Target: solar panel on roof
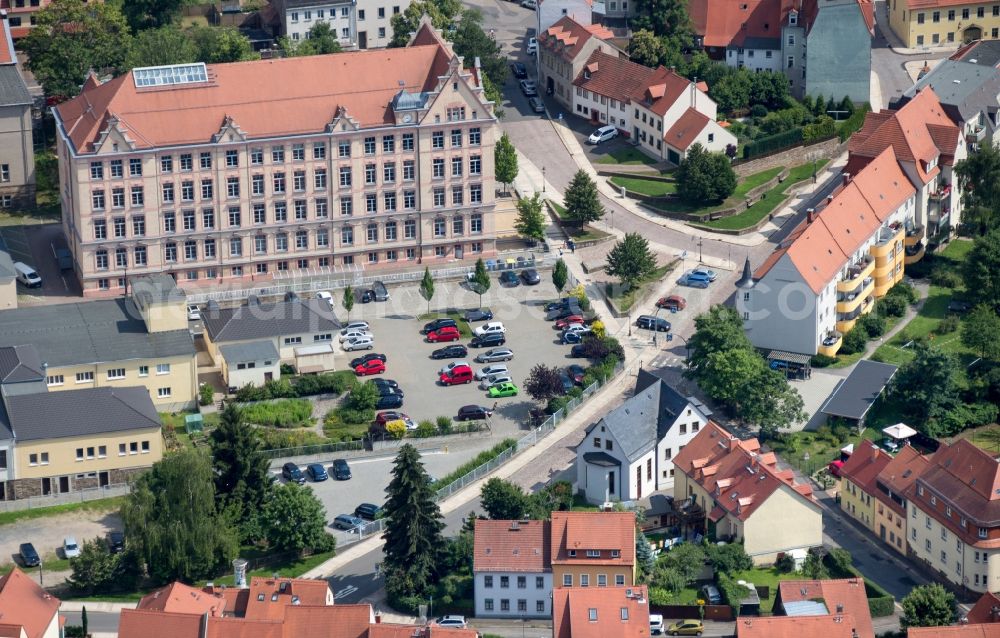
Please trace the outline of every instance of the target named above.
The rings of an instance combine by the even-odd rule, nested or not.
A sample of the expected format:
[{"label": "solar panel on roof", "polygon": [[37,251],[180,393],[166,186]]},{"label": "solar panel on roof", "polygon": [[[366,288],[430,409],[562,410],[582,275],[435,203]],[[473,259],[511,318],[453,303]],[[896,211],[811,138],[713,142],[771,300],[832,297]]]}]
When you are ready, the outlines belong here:
[{"label": "solar panel on roof", "polygon": [[149,67],[145,67],[133,69],[133,75],[136,88],[166,86],[204,82],[208,82],[207,69],[205,63],[195,63]]}]

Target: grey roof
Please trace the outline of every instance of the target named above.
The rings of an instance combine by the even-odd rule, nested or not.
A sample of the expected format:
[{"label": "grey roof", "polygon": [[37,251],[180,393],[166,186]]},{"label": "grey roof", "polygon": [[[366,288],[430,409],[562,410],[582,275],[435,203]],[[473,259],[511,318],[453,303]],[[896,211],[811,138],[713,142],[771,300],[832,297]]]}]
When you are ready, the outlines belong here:
[{"label": "grey roof", "polygon": [[777,38],[756,36],[749,36],[744,38],[743,42],[741,46],[746,49],[765,49],[780,50],[781,48],[781,39]]},{"label": "grey roof", "polygon": [[614,437],[623,453],[630,462],[641,456],[653,448],[659,440],[664,437],[675,419],[691,403],[707,416],[709,412],[695,398],[685,398],[660,378],[644,370],[639,371],[633,396],[607,414],[598,422],[586,430],[588,434],[598,425],[604,425]]},{"label": "grey roof", "polygon": [[132,293],[142,304],[155,303],[162,303],[186,300],[186,296],[182,290],[178,288],[175,281],[169,274],[155,274],[134,278],[131,282]]},{"label": "grey roof", "polygon": [[997,105],[1000,92],[1000,75],[993,67],[959,61],[943,60],[934,69],[905,92],[903,98],[904,102],[915,96],[918,91],[930,85],[950,117],[964,122],[974,118],[977,114]]},{"label": "grey roof", "polygon": [[896,372],[898,367],[888,364],[861,359],[847,378],[840,382],[820,410],[824,414],[858,420],[863,418]]},{"label": "grey roof", "polygon": [[1000,41],[996,40],[980,40],[962,49],[951,58],[957,59],[962,61],[989,67],[997,67],[1000,63]]},{"label": "grey roof", "polygon": [[100,387],[87,389],[53,392],[44,392],[6,397],[5,402],[9,419],[16,441],[25,441],[93,435],[114,432],[161,427],[160,418],[145,387]]},{"label": "grey roof", "polygon": [[601,451],[602,452],[588,452],[583,455],[585,462],[595,465],[608,467],[621,465],[620,461],[605,452]]},{"label": "grey roof", "polygon": [[220,350],[223,356],[228,363],[254,362],[262,360],[276,360],[279,354],[272,340],[258,340],[260,341],[243,342],[220,346]]},{"label": "grey roof", "polygon": [[0,399],[0,440],[13,440],[14,436],[10,424],[9,417],[4,406],[4,402]]},{"label": "grey roof", "polygon": [[205,331],[214,343],[267,339],[283,336],[335,331],[340,327],[328,304],[314,299],[307,300],[295,299],[293,300],[267,304],[257,303],[224,309],[209,309],[202,313],[202,317]]},{"label": "grey roof", "polygon": [[32,100],[25,83],[16,65],[0,65],[0,106],[32,105]]},{"label": "grey roof", "polygon": [[0,236],[0,279],[12,279],[16,277],[16,272],[13,265],[13,260],[10,255],[9,250],[2,236]]},{"label": "grey roof", "polygon": [[805,600],[795,601],[783,602],[782,605],[786,616],[824,616],[830,613],[823,601]]},{"label": "grey roof", "polygon": [[45,378],[42,362],[36,349],[31,345],[0,347],[0,384],[7,383],[17,383],[41,380]]},{"label": "grey roof", "polygon": [[188,329],[149,333],[134,303],[125,297],[115,299],[68,304],[27,307],[0,311],[0,346],[34,345],[42,361],[50,367],[127,360],[131,359],[194,355],[196,349]]}]

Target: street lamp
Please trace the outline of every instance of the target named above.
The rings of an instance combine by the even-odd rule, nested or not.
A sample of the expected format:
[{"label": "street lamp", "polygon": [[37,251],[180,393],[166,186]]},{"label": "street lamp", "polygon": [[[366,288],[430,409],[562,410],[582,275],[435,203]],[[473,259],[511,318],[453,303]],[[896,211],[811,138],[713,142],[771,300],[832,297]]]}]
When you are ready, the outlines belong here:
[{"label": "street lamp", "polygon": [[[699,263],[703,263],[702,254],[703,237],[697,237],[697,245],[699,249]],[[692,236],[692,242],[694,242],[696,238]]]},{"label": "street lamp", "polygon": [[803,460],[804,464],[803,465],[806,471],[807,479],[810,474],[809,472],[809,468],[808,464],[810,460],[810,455],[807,450],[803,455]]}]

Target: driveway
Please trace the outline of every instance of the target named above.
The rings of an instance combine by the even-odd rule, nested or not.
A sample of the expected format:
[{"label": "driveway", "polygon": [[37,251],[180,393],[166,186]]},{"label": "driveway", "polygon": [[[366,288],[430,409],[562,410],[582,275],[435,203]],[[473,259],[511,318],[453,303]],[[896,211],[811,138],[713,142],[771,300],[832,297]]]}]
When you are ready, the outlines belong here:
[{"label": "driveway", "polygon": [[[65,536],[74,536],[80,545],[96,537],[105,537],[109,531],[122,529],[122,524],[117,511],[98,512],[87,510],[33,519],[28,519],[5,525],[0,525],[0,566],[12,563],[20,564],[19,545],[26,542],[32,542],[44,562],[56,558],[63,558],[61,549]],[[46,572],[46,583],[53,584],[50,573]]]},{"label": "driveway", "polygon": [[60,224],[41,224],[2,227],[0,231],[14,261],[20,261],[33,267],[43,279],[42,288],[28,289],[18,284],[19,303],[25,304],[40,303],[67,303],[81,300],[82,292],[73,271],[60,271],[54,256],[53,247],[65,247],[67,244]]}]

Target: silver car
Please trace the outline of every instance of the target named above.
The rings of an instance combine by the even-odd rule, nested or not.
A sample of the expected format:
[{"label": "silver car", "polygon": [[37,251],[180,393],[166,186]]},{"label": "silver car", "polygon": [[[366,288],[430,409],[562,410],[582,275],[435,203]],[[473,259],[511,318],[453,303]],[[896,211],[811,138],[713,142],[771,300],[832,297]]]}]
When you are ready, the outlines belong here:
[{"label": "silver car", "polygon": [[483,378],[480,384],[480,388],[487,391],[489,388],[502,383],[513,383],[513,379],[506,373],[499,373]]},{"label": "silver car", "polygon": [[374,341],[372,337],[358,337],[357,338],[351,339],[343,343],[342,346],[344,351],[369,350],[373,349]]},{"label": "silver car", "polygon": [[509,361],[513,359],[514,354],[512,350],[508,348],[494,348],[478,355],[475,359],[476,362],[483,363],[489,363],[501,361]]},{"label": "silver car", "polygon": [[500,364],[495,364],[487,366],[475,372],[475,376],[478,381],[492,375],[501,374],[508,374],[509,372],[506,365]]},{"label": "silver car", "polygon": [[79,557],[81,552],[81,551],[75,537],[70,536],[64,539],[63,551],[67,559]]},{"label": "silver car", "polygon": [[373,339],[374,337],[372,333],[366,330],[358,329],[354,329],[349,331],[345,332],[340,335],[339,340],[342,343],[353,339],[362,338],[368,338]]}]

